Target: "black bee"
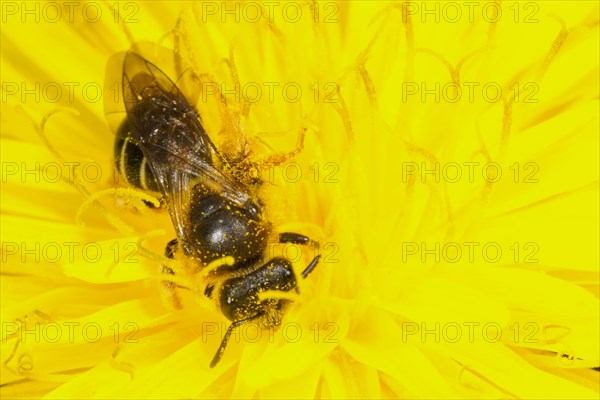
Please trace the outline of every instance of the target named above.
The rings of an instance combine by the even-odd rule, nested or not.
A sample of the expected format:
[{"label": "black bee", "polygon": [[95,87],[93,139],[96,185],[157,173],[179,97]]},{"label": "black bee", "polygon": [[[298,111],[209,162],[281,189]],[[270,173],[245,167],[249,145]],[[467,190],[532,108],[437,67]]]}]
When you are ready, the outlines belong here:
[{"label": "black bee", "polygon": [[[116,167],[127,182],[139,188],[161,193],[161,202],[167,206],[178,237],[166,246],[165,256],[172,259],[179,250],[187,257],[197,261],[200,268],[228,256],[233,257],[233,264],[220,265],[212,274],[222,278],[219,284],[208,283],[204,293],[207,297],[215,299],[225,317],[232,321],[210,365],[214,367],[222,357],[233,329],[250,321],[256,322],[263,328],[278,327],[291,300],[279,298],[259,298],[260,292],[297,290],[297,281],[290,261],[282,257],[266,258],[267,241],[273,235],[273,226],[263,218],[263,205],[260,199],[255,199],[247,183],[237,179],[227,172],[228,158],[219,152],[205,131],[193,104],[195,99],[187,98],[173,81],[154,64],[132,49],[125,53],[122,64],[122,87],[126,118],[118,130],[115,145]],[[285,232],[278,235],[278,242],[317,246],[316,242],[299,233]],[[305,279],[318,264],[320,256],[316,255],[301,274]],[[162,273],[173,274],[173,270],[163,264]],[[167,288],[174,289],[175,283],[164,281]]]}]

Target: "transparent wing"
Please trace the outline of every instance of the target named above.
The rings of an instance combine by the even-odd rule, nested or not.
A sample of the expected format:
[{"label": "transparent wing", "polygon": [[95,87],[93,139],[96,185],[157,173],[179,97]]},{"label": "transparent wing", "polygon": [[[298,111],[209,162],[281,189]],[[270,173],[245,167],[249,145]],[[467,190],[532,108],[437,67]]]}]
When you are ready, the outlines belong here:
[{"label": "transparent wing", "polygon": [[105,79],[103,93],[103,97],[104,113],[110,129],[115,135],[119,136],[120,128],[127,116],[123,99],[122,81],[123,71],[123,63],[126,52],[120,52],[111,56],[107,63],[105,73]]},{"label": "transparent wing", "polygon": [[[153,65],[161,65],[160,69],[165,76],[172,77],[178,89],[185,97],[187,103],[194,107],[198,102],[201,92],[201,81],[197,73],[185,63],[175,51],[148,41],[141,41],[134,44],[129,51],[137,54],[148,61]],[[105,71],[104,96],[104,110],[105,116],[112,131],[117,134],[127,116],[123,97],[123,67],[127,52],[123,51],[115,54],[109,58]]]},{"label": "transparent wing", "polygon": [[189,206],[191,187],[201,183],[209,190],[225,197],[237,206],[244,207],[251,201],[250,196],[244,186],[230,179],[219,170],[222,158],[202,126],[195,110],[184,95],[170,78],[156,66],[134,51],[129,51],[124,56],[122,74],[123,99],[131,131],[131,140],[141,148],[163,194],[168,201],[171,217],[181,239],[186,240],[189,236],[189,225],[186,211]]}]

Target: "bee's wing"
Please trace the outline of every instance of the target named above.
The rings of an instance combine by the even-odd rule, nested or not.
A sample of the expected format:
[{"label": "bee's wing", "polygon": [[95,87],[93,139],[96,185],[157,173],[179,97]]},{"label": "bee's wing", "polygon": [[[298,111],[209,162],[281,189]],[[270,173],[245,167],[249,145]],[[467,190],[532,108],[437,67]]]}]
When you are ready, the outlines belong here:
[{"label": "bee's wing", "polygon": [[115,135],[119,135],[120,128],[126,118],[126,112],[123,100],[122,80],[123,74],[123,63],[126,53],[124,52],[119,52],[110,57],[106,65],[105,78],[103,93],[104,113],[110,129]]},{"label": "bee's wing", "polygon": [[[105,73],[104,94],[104,113],[112,132],[118,135],[123,133],[120,129],[127,115],[124,102],[123,71],[124,61],[128,53],[136,53],[153,65],[161,65],[162,75],[173,77],[178,90],[182,93],[189,104],[194,108],[201,95],[201,82],[199,76],[175,51],[147,41],[141,41],[134,44],[128,52],[120,52],[113,55],[108,60]],[[133,71],[136,67],[130,58],[128,64]],[[140,70],[145,67],[140,65]]]},{"label": "bee's wing", "polygon": [[231,181],[213,166],[199,157],[190,159],[187,155],[184,160],[178,155],[171,153],[166,160],[164,156],[164,149],[159,149],[152,146],[143,146],[142,148],[160,189],[167,202],[173,223],[180,238],[187,242],[190,237],[189,212],[192,188],[200,183],[210,190],[221,195],[239,207],[246,207],[251,198],[243,187]]},{"label": "bee's wing", "polygon": [[131,140],[141,148],[156,179],[163,196],[167,198],[172,219],[180,237],[184,239],[188,238],[189,227],[187,214],[192,186],[202,183],[207,189],[223,196],[239,207],[245,207],[251,198],[244,186],[231,180],[216,167],[222,158],[200,123],[196,112],[172,80],[155,65],[131,50],[125,56],[123,66],[123,98],[131,131]]},{"label": "bee's wing", "polygon": [[[200,97],[201,91],[201,83],[200,76],[181,58],[179,54],[172,50],[147,41],[141,41],[134,44],[127,53],[139,55],[162,74],[175,84],[178,91],[184,95],[189,105],[195,107]],[[160,64],[160,70],[155,66]],[[128,63],[132,68],[133,66],[129,61]]]}]

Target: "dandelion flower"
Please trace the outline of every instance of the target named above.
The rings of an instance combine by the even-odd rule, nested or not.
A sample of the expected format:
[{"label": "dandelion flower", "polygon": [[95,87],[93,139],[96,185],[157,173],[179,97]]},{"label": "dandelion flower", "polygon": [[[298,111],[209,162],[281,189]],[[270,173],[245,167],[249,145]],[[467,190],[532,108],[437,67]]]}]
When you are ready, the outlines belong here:
[{"label": "dandelion flower", "polygon": [[[333,1],[272,3],[203,2],[99,3],[3,3],[2,54],[2,364],[2,397],[95,398],[599,398],[598,209],[598,7],[596,3],[548,2],[506,3]],[[320,242],[321,263],[299,291],[279,330],[238,329],[218,367],[208,368],[228,321],[203,293],[203,273],[172,277],[174,283],[192,282],[191,290],[179,290],[180,308],[161,295],[164,246],[176,233],[168,213],[143,205],[157,198],[130,187],[114,173],[114,139],[102,104],[119,89],[104,86],[107,59],[143,40],[173,49],[197,73],[203,94],[196,105],[204,127],[220,149],[230,150],[245,144],[257,160],[298,150],[291,159],[262,171],[266,183],[259,193],[277,229],[301,231]],[[284,249],[298,273],[309,262],[315,249]]]}]

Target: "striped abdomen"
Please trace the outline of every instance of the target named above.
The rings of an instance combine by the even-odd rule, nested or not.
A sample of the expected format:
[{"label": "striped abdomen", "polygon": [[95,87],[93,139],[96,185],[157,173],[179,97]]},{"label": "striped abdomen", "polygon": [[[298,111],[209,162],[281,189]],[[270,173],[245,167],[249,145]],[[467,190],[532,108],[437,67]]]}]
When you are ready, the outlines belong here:
[{"label": "striped abdomen", "polygon": [[130,130],[126,119],[122,124],[115,140],[114,154],[115,158],[115,165],[120,176],[129,184],[141,189],[155,192],[159,192],[159,188],[152,172],[146,158],[139,147],[132,142],[130,138]]}]

